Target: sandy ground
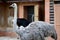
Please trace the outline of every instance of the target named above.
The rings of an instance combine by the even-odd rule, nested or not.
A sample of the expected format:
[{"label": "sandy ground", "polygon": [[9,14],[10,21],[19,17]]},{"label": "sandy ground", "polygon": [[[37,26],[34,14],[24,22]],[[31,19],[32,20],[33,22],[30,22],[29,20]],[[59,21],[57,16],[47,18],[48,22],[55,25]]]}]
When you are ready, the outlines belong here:
[{"label": "sandy ground", "polygon": [[0,37],[0,40],[20,40],[20,39],[8,37]]},{"label": "sandy ground", "polygon": [[[0,40],[22,40],[20,39],[8,37],[0,37]],[[55,39],[51,39],[49,36],[47,39],[44,40],[53,40]]]}]

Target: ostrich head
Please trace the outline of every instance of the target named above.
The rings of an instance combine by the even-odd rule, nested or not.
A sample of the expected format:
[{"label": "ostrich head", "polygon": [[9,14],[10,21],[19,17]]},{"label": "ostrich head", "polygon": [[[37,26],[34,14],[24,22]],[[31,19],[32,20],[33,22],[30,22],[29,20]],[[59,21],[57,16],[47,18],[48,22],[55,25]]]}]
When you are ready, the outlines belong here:
[{"label": "ostrich head", "polygon": [[14,3],[11,5],[9,6],[15,8],[17,6],[16,3]]}]

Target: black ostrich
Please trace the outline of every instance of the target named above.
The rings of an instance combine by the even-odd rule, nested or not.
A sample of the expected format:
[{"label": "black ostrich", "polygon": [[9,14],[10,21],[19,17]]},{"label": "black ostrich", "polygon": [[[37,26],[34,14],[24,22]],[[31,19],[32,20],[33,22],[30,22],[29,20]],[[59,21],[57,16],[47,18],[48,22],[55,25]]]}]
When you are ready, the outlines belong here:
[{"label": "black ostrich", "polygon": [[26,20],[28,19],[22,18],[17,18],[17,24],[19,27],[22,26],[26,27],[30,22],[31,21]]}]

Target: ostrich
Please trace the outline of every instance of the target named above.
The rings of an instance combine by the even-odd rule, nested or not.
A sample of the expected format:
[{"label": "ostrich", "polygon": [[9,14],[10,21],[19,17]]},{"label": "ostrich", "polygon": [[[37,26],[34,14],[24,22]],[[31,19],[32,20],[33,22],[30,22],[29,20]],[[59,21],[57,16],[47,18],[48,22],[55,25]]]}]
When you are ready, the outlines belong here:
[{"label": "ostrich", "polygon": [[[21,39],[22,40],[46,40],[43,38],[50,36],[56,40],[57,40],[57,34],[55,30],[54,25],[41,21],[38,21],[30,23],[29,25],[25,27],[23,26],[19,27],[21,28],[19,30],[18,27],[16,23],[17,21],[17,14],[16,10],[17,12],[17,7],[15,3],[14,4],[10,5],[14,7],[14,11],[15,11],[14,14],[15,12],[13,23],[13,28],[15,32],[19,35],[20,35]],[[14,5],[15,5],[16,6],[14,6]]]},{"label": "ostrich", "polygon": [[[27,40],[31,40],[34,39],[34,40],[36,39],[32,37],[34,36],[32,34],[34,33],[30,34],[30,32],[28,33],[28,31],[29,30],[25,30],[25,27],[23,26],[18,27],[17,23],[16,25],[17,21],[17,5],[18,4],[14,3],[11,5],[9,6],[14,8],[14,12],[15,16],[14,14],[13,25],[13,31],[15,31],[19,36],[20,34],[21,40],[24,40],[26,39]],[[36,37],[37,40],[40,39],[38,40],[42,39],[40,40],[45,39],[43,38],[41,39],[41,36],[36,36],[37,38]],[[26,35],[26,38],[24,39],[25,35],[24,37],[23,33],[24,35],[24,31],[26,31]],[[27,36],[27,32],[28,34]],[[20,28],[20,29],[19,30],[19,28]],[[37,33],[37,35],[38,35],[38,34]],[[29,37],[29,35],[30,35],[30,36]],[[27,38],[27,37],[28,37],[29,38]]]}]

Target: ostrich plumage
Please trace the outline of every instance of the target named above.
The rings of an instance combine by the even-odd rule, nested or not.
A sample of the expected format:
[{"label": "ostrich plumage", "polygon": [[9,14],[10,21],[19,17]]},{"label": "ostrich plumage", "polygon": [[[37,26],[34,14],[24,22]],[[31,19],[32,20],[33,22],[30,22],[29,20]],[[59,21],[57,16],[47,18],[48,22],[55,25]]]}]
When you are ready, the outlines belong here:
[{"label": "ostrich plumage", "polygon": [[[57,35],[56,31],[54,27],[54,25],[41,21],[31,22],[33,23],[31,23],[27,26],[26,27],[22,26],[18,29],[18,27],[16,23],[17,21],[17,14],[16,10],[17,12],[17,7],[16,3],[13,3],[11,6],[13,5],[14,9],[14,12],[15,16],[14,14],[13,27],[14,30],[19,36],[20,34],[21,40],[45,40],[45,37],[51,36],[53,39],[57,40]],[[14,5],[15,5],[15,6],[14,7]]]},{"label": "ostrich plumage", "polygon": [[30,21],[26,20],[28,19],[22,18],[17,18],[17,24],[19,27],[22,26],[27,27],[25,26],[29,25]]},{"label": "ostrich plumage", "polygon": [[[34,39],[35,40],[36,39],[36,40],[39,40],[40,39],[40,40],[45,40],[45,37],[49,37],[49,36],[55,40],[57,40],[57,34],[53,24],[50,24],[42,21],[36,21],[36,22],[33,22],[29,24],[28,26],[24,28],[21,27],[23,29],[19,30],[20,32],[17,32],[18,34],[21,34],[20,36],[21,36],[22,40],[26,38],[26,40],[29,39],[31,40],[31,37],[32,37],[32,39]],[[32,35],[32,36],[29,36],[29,35]],[[27,37],[29,37],[28,39]],[[26,37],[26,36],[28,36]]]}]

